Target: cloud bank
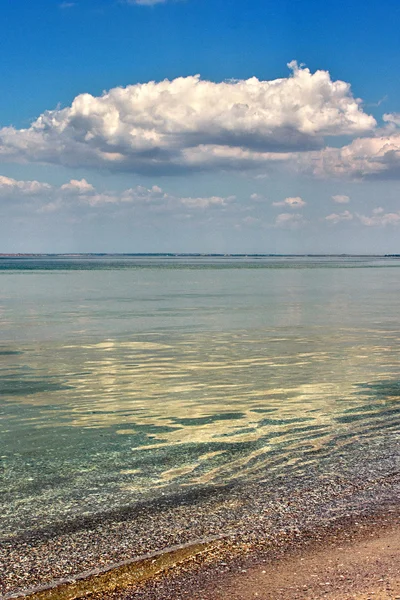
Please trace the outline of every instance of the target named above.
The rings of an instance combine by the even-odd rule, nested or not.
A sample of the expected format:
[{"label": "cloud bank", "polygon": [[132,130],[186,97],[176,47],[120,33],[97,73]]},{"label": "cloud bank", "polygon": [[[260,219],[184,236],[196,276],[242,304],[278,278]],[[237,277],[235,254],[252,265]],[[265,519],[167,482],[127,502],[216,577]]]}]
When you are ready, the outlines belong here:
[{"label": "cloud bank", "polygon": [[205,210],[224,209],[235,204],[236,196],[223,197],[219,196],[201,197],[181,197],[167,193],[159,187],[155,185],[149,188],[140,185],[119,192],[106,190],[102,191],[98,190],[85,179],[77,180],[73,179],[59,187],[36,181],[20,181],[0,175],[0,207],[30,209],[36,212],[52,212],[62,210],[85,208],[128,207],[135,209],[144,209],[148,212],[168,212],[172,213],[187,212],[201,212]]},{"label": "cloud bank", "polygon": [[[290,77],[263,82],[255,78],[217,83],[202,80],[197,76],[133,85],[123,88],[114,88],[97,98],[87,93],[77,96],[69,107],[45,112],[26,129],[17,129],[11,126],[0,129],[0,159],[9,161],[53,163],[74,167],[88,167],[113,171],[123,170],[138,173],[172,174],[189,172],[195,170],[246,169],[289,162],[301,163],[300,157],[307,156],[302,167],[317,173],[372,172],[383,161],[389,161],[387,142],[374,138],[361,138],[345,149],[325,148],[327,138],[346,135],[357,136],[371,133],[376,125],[374,118],[363,111],[360,100],[353,97],[349,84],[342,81],[333,81],[327,71],[310,72],[308,68],[300,68],[292,61]],[[367,153],[380,155],[369,168]]]}]

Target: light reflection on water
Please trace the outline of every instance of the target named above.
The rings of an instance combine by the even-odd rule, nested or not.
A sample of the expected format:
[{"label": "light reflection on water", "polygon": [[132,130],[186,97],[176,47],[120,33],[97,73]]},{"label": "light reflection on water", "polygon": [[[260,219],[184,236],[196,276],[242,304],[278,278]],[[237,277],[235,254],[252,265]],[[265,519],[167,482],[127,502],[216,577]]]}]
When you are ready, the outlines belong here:
[{"label": "light reflection on water", "polygon": [[38,268],[32,271],[0,270],[2,329],[0,383],[2,427],[1,459],[4,476],[0,510],[6,535],[76,515],[106,509],[195,485],[216,484],[299,472],[312,462],[321,463],[336,450],[345,452],[359,439],[372,439],[398,427],[399,320],[396,303],[400,286],[396,270],[377,265],[373,268],[343,269],[337,260],[317,268],[302,262],[299,269],[259,268],[209,268],[184,269],[151,262],[151,266],[87,271],[66,268],[61,272]]}]

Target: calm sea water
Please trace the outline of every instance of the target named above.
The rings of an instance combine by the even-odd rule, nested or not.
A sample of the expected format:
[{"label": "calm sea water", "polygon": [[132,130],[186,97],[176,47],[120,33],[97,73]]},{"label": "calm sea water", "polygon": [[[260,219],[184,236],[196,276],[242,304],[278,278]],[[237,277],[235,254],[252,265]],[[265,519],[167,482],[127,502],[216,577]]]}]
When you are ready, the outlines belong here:
[{"label": "calm sea water", "polygon": [[44,258],[0,259],[0,342],[1,480],[0,513],[2,535],[8,536],[71,518],[136,503],[196,486],[262,479],[266,473],[278,476],[303,472],[311,464],[322,463],[338,448],[354,447],[354,440],[372,441],[398,429],[400,386],[400,260],[395,258],[267,258],[146,257]]}]

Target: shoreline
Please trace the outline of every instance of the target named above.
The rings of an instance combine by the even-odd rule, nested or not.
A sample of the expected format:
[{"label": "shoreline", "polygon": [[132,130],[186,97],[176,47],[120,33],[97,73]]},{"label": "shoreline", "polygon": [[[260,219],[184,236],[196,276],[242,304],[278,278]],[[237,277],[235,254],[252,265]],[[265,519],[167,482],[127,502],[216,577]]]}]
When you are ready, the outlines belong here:
[{"label": "shoreline", "polygon": [[192,600],[246,600],[253,597],[268,600],[283,600],[328,598],[334,600],[398,600],[400,596],[400,505],[392,502],[371,513],[350,515],[327,524],[295,532],[285,532],[271,543],[268,539],[260,539],[250,544],[237,539],[217,538],[181,546],[122,564],[81,574],[72,580],[68,578],[40,588],[26,590],[26,594],[6,594],[3,599],[26,598],[33,600],[69,600],[87,597],[96,600],[178,600],[188,597]]},{"label": "shoreline", "polygon": [[[32,588],[51,587],[59,580],[76,580],[94,571],[111,573],[112,586],[96,587],[98,598],[147,598],[141,584],[139,597],[132,588],[132,579],[124,582],[113,576],[112,567],[127,563],[132,564],[149,554],[153,561],[175,547],[189,547],[211,538],[220,538],[211,550],[191,556],[190,550],[182,564],[173,559],[161,569],[173,574],[173,578],[160,576],[153,570],[146,588],[149,600],[168,600],[167,590],[151,595],[151,585],[168,585],[183,573],[192,572],[184,586],[196,592],[212,579],[219,581],[226,570],[248,568],[252,560],[276,560],[290,550],[320,543],[331,530],[336,537],[341,527],[347,533],[355,520],[364,523],[398,517],[400,493],[399,441],[397,433],[387,431],[384,437],[374,440],[358,440],[347,448],[341,448],[329,455],[323,463],[315,461],[302,472],[282,471],[278,474],[266,471],[256,480],[227,485],[188,490],[128,507],[108,506],[104,512],[80,517],[72,521],[42,524],[42,529],[0,539],[0,594],[4,597],[20,597]],[[190,578],[197,570],[200,576],[191,587]],[[181,592],[170,595],[171,600],[187,597]],[[120,586],[131,592],[114,592]],[[67,598],[80,597],[73,594]]]}]

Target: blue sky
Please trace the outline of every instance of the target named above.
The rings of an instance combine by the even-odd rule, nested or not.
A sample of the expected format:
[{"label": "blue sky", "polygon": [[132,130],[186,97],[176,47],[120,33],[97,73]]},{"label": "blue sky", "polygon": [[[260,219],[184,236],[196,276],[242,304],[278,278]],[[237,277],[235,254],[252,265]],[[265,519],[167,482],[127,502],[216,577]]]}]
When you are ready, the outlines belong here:
[{"label": "blue sky", "polygon": [[391,0],[349,3],[306,1],[171,0],[142,3],[108,0],[82,0],[66,2],[14,0],[3,7],[3,28],[0,43],[2,93],[0,97],[0,252],[156,251],[245,252],[335,252],[386,253],[399,252],[400,103],[398,74],[400,4]]}]

